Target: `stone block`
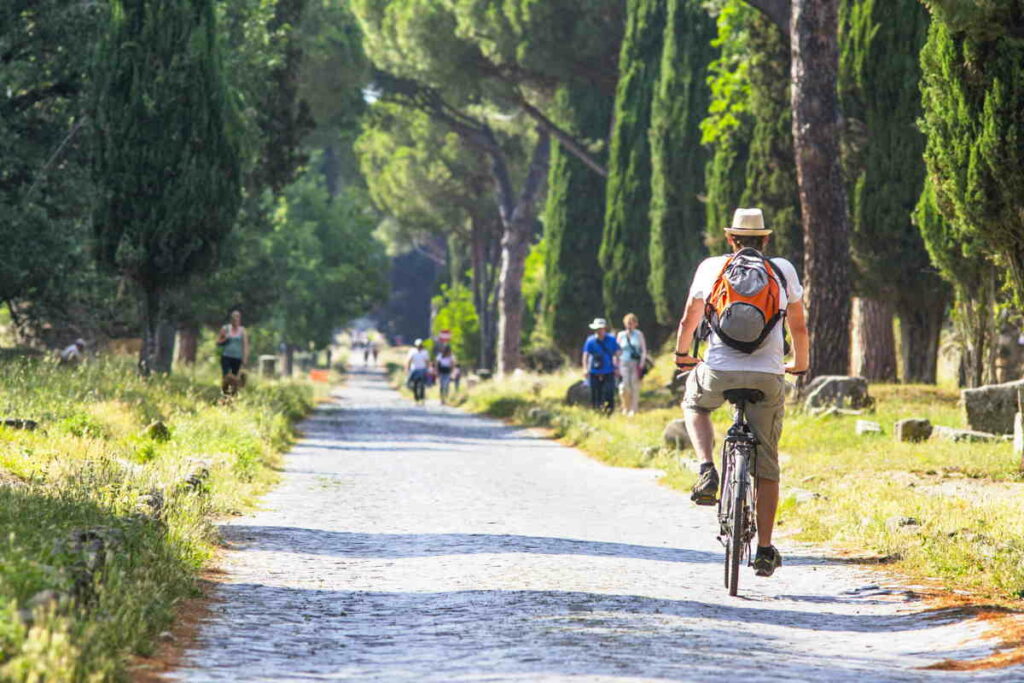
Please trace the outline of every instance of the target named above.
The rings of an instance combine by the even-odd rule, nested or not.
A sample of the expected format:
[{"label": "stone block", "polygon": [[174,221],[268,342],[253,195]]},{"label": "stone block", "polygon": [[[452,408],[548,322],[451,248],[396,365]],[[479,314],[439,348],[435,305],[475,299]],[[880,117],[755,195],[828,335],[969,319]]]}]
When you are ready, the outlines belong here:
[{"label": "stone block", "polygon": [[988,385],[971,389],[966,389],[961,392],[961,400],[965,413],[966,421],[971,430],[997,434],[1012,434],[1014,417],[1018,411],[1018,393],[1024,391],[1024,380],[1000,384]]},{"label": "stone block", "polygon": [[855,433],[860,436],[871,435],[882,435],[882,429],[880,424],[876,422],[865,420],[856,420]]},{"label": "stone block", "polygon": [[575,405],[581,405],[586,406],[591,404],[591,397],[590,388],[586,383],[581,380],[570,386],[566,393],[565,401],[566,405],[574,406]]},{"label": "stone block", "polygon": [[38,424],[35,420],[19,418],[0,418],[0,426],[1,426],[13,429],[18,429],[32,431],[36,429]]},{"label": "stone block", "polygon": [[874,403],[868,392],[868,383],[865,378],[846,376],[833,375],[816,377],[802,392],[806,396],[804,407],[809,410],[825,407],[834,407],[840,409],[859,409],[869,407]]},{"label": "stone block", "polygon": [[932,438],[959,443],[980,443],[1005,440],[1003,436],[995,434],[977,431],[973,430],[959,429],[943,426],[935,426],[932,431]]},{"label": "stone block", "polygon": [[894,425],[894,433],[896,441],[905,442],[919,442],[927,439],[932,435],[933,427],[929,420],[922,418],[911,418],[897,421]]},{"label": "stone block", "polygon": [[157,442],[167,442],[171,437],[171,430],[163,421],[157,420],[148,425],[143,432],[145,436]]},{"label": "stone block", "polygon": [[278,359],[276,355],[259,355],[258,362],[259,372],[261,377],[276,377],[278,373],[277,369]]},{"label": "stone block", "polygon": [[682,450],[693,447],[683,419],[678,419],[670,422],[665,428],[662,436],[664,443],[668,446],[677,450]]},{"label": "stone block", "polygon": [[1020,470],[1024,473],[1024,414],[1020,412],[1015,414],[1014,422],[1013,443],[1013,453],[1020,463]]}]

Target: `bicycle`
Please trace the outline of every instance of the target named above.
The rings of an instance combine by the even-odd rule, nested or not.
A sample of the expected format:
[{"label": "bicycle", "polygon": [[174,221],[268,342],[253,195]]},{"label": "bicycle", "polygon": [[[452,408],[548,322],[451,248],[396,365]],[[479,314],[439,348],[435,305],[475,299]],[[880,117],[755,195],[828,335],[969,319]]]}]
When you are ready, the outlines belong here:
[{"label": "bicycle", "polygon": [[751,565],[751,543],[757,532],[755,508],[757,480],[754,476],[758,441],[746,420],[746,406],[765,399],[762,391],[750,389],[732,389],[724,392],[725,399],[735,407],[734,421],[728,432],[723,446],[721,488],[718,504],[718,513],[720,532],[718,539],[726,550],[724,582],[730,596],[736,596],[738,591],[739,571],[742,561],[746,560],[747,567]]}]

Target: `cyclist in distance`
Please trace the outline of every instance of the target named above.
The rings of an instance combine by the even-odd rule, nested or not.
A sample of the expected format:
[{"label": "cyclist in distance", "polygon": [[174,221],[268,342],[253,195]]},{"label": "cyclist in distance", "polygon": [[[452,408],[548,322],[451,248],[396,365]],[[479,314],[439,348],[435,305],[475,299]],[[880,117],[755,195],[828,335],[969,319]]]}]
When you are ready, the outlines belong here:
[{"label": "cyclist in distance", "polygon": [[[675,359],[679,369],[692,369],[687,379],[682,406],[688,432],[701,463],[700,475],[690,497],[699,505],[715,505],[720,480],[713,459],[714,433],[710,413],[724,403],[723,392],[730,389],[760,389],[765,399],[746,407],[747,419],[759,443],[756,452],[756,518],[758,545],[753,564],[757,576],[770,576],[783,561],[771,541],[779,495],[778,445],[784,416],[785,373],[803,374],[809,367],[809,341],[802,299],[803,290],[794,266],[784,258],[764,258],[772,230],[766,229],[761,209],[738,209],[725,233],[733,253],[703,260],[695,274],[678,331]],[[706,318],[710,327],[709,345],[704,362],[691,356],[693,336]],[[793,360],[786,365],[784,327],[788,325],[793,340]]]}]

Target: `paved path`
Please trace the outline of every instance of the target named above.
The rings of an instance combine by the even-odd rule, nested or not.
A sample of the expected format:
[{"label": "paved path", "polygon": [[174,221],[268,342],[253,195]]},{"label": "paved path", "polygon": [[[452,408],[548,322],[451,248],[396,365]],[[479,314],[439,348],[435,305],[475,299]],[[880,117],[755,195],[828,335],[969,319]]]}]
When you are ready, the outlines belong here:
[{"label": "paved path", "polygon": [[[197,646],[174,677],[190,681],[366,679],[383,681],[746,680],[880,680],[963,679],[964,675],[919,670],[938,659],[986,654],[979,625],[942,617],[914,615],[922,607],[898,591],[878,586],[878,575],[791,548],[775,578],[757,579],[745,569],[739,598],[728,598],[722,586],[722,551],[714,538],[712,510],[692,507],[686,497],[656,484],[654,471],[612,469],[568,448],[496,422],[437,407],[418,408],[388,389],[381,374],[355,374],[334,405],[323,408],[304,425],[306,437],[287,458],[283,483],[266,498],[264,511],[225,526],[227,582],[219,587],[213,617],[202,626]],[[975,673],[976,678],[1022,679],[1024,670]]]}]

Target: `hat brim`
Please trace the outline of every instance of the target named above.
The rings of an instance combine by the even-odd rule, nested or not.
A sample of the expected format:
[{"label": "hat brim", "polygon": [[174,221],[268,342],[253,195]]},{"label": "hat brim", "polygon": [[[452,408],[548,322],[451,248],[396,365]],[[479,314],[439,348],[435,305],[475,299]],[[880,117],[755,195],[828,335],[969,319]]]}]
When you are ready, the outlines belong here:
[{"label": "hat brim", "polygon": [[606,329],[608,325],[601,325],[592,323],[589,325],[589,329],[594,330],[602,329]]},{"label": "hat brim", "polygon": [[771,235],[773,231],[770,229],[753,229],[741,228],[727,227],[723,229],[727,234],[739,236],[764,236]]}]

